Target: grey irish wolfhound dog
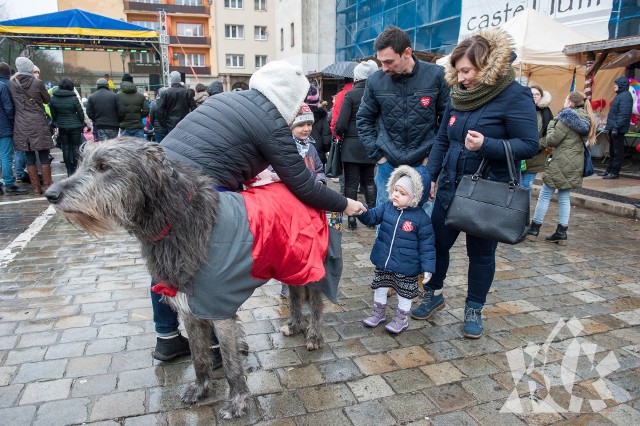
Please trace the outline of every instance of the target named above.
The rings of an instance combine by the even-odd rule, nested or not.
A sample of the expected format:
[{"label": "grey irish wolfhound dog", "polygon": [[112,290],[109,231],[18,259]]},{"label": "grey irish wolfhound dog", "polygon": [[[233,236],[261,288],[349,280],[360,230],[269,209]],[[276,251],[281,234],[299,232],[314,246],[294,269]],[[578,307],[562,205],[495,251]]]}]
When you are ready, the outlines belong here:
[{"label": "grey irish wolfhound dog", "polygon": [[[85,144],[82,150],[82,159],[75,174],[51,186],[44,196],[68,219],[92,234],[105,234],[121,227],[141,241],[142,253],[151,276],[178,288],[188,288],[199,269],[208,260],[208,245],[217,243],[209,240],[210,232],[218,222],[221,209],[220,194],[214,189],[212,180],[167,158],[159,145],[132,138]],[[184,293],[178,292],[176,296],[165,298],[183,319],[189,337],[196,380],[184,393],[182,401],[193,404],[206,396],[213,380],[210,341],[213,327],[219,340],[224,369],[229,386],[229,395],[220,412],[224,418],[238,417],[244,414],[250,398],[241,353],[246,347],[243,331],[234,312],[231,318],[219,320],[204,320],[194,316]],[[322,303],[320,292],[302,287],[289,286],[292,290],[290,298],[292,317],[281,329],[286,336],[302,331],[301,305],[305,300],[309,302],[311,313],[307,335],[307,346],[309,350],[317,349],[322,340],[320,329]],[[170,232],[163,234],[167,226],[171,223]]]}]

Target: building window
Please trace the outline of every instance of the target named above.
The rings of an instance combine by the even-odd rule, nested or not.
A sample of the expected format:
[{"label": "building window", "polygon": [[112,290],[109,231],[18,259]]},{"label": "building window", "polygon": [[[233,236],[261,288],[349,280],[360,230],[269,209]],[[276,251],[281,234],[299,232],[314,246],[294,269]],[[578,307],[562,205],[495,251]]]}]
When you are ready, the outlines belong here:
[{"label": "building window", "polygon": [[[178,66],[185,66],[202,67],[206,66],[205,61],[205,55],[203,54],[189,53],[185,54],[179,53],[181,54],[177,54]],[[176,57],[175,53],[173,57]]]},{"label": "building window", "polygon": [[280,49],[281,51],[284,50],[284,32],[283,28],[281,28],[280,33]]},{"label": "building window", "polygon": [[242,25],[225,25],[225,38],[230,39],[244,39],[244,26]]},{"label": "building window", "polygon": [[147,28],[153,30],[158,31],[159,27],[159,22],[157,21],[131,21],[132,24]]},{"label": "building window", "polygon": [[177,23],[177,36],[196,37],[204,37],[204,24],[186,23]]},{"label": "building window", "polygon": [[224,6],[225,8],[236,9],[243,9],[243,0],[225,0],[224,2]]},{"label": "building window", "polygon": [[255,10],[266,11],[266,0],[255,0]]},{"label": "building window", "polygon": [[177,5],[194,6],[202,6],[202,4],[201,0],[175,0],[175,4]]},{"label": "building window", "polygon": [[267,56],[265,55],[256,55],[255,58],[255,65],[256,69],[258,69],[267,64]]},{"label": "building window", "polygon": [[267,39],[267,27],[265,26],[255,26],[254,29],[254,36],[255,40],[262,41],[266,41]]},{"label": "building window", "polygon": [[155,52],[150,52],[142,53],[136,52],[138,53],[133,53],[133,61],[138,64],[158,64],[159,62]]},{"label": "building window", "polygon": [[244,68],[244,55],[231,54],[227,54],[226,57],[226,66],[229,68]]},{"label": "building window", "polygon": [[291,46],[292,48],[295,44],[295,38],[294,27],[294,23],[291,23],[290,27],[291,27]]},{"label": "building window", "polygon": [[155,4],[160,4],[160,0],[136,0],[136,2],[142,3]]}]

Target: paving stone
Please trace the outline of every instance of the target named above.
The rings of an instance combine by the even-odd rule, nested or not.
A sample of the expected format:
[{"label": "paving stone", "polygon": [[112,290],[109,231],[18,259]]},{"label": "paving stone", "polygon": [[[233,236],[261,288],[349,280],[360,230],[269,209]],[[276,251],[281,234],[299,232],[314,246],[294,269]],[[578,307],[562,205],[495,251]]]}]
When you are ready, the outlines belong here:
[{"label": "paving stone", "polygon": [[362,323],[358,322],[347,323],[338,325],[334,327],[335,329],[342,339],[349,339],[366,337],[372,335],[372,329],[365,327]]},{"label": "paving stone", "polygon": [[73,328],[64,330],[60,338],[60,343],[64,343],[82,341],[92,340],[96,338],[97,334],[97,329],[93,327],[83,327],[79,328]]},{"label": "paving stone", "polygon": [[45,320],[35,320],[23,321],[19,323],[17,327],[15,327],[15,334],[22,334],[39,332],[51,330],[56,320],[50,319]]},{"label": "paving stone", "polygon": [[[487,363],[487,359],[484,355],[480,357],[474,357],[457,360],[452,361],[452,364],[466,376],[469,377],[475,377],[497,373],[501,370],[489,363]],[[506,361],[506,355],[498,354],[504,356]]]},{"label": "paving stone", "polygon": [[375,419],[375,424],[379,426],[387,426],[397,424],[391,415],[379,401],[369,401],[346,407],[344,410],[347,416],[354,426],[369,426],[372,424],[372,420]]},{"label": "paving stone", "polygon": [[351,426],[352,424],[345,414],[339,408],[334,410],[331,410],[307,414],[296,418],[297,425],[302,426],[333,425],[331,426]]},{"label": "paving stone", "polygon": [[93,317],[86,315],[75,315],[71,316],[63,317],[58,319],[55,324],[54,329],[59,330],[63,330],[73,328],[81,328],[86,327],[90,325]]},{"label": "paving stone", "polygon": [[347,383],[353,394],[359,402],[366,401],[392,395],[394,394],[394,392],[381,376],[369,376],[356,381],[352,381]]},{"label": "paving stone", "polygon": [[339,358],[348,358],[356,356],[364,355],[368,353],[367,349],[364,346],[359,339],[348,339],[330,343],[329,345],[335,355]]},{"label": "paving stone", "polygon": [[299,389],[298,393],[303,402],[306,409],[310,412],[314,412],[329,409],[347,406],[357,402],[352,393],[345,384],[335,384],[333,385],[321,386]]},{"label": "paving stone", "polygon": [[25,334],[21,335],[18,344],[15,346],[18,348],[24,348],[36,346],[44,346],[49,345],[55,343],[58,338],[58,332],[52,331],[44,331],[46,332],[33,333]]},{"label": "paving stone", "polygon": [[265,413],[265,418],[270,419],[295,416],[301,415],[306,413],[303,402],[301,398],[296,391],[285,391],[280,393],[258,396],[257,399],[261,412]]},{"label": "paving stone", "polygon": [[296,368],[290,367],[277,370],[278,375],[283,386],[289,389],[294,389],[318,385],[325,382],[317,366],[313,364]]},{"label": "paving stone", "polygon": [[339,359],[334,362],[330,362],[319,365],[319,369],[327,384],[328,383],[334,383],[353,380],[362,377],[362,372],[351,359]]},{"label": "paving stone", "polygon": [[128,324],[108,324],[102,326],[99,328],[98,337],[101,338],[108,338],[121,337],[135,335],[144,333],[144,329],[141,327]]},{"label": "paving stone", "polygon": [[396,371],[383,374],[382,376],[395,392],[400,394],[404,393],[413,392],[436,385],[429,379],[421,370],[417,368],[412,369],[403,369]]},{"label": "paving stone", "polygon": [[145,414],[145,391],[139,390],[137,391],[116,393],[109,395],[99,396],[91,410],[90,419],[92,421]]},{"label": "paving stone", "polygon": [[114,353],[124,351],[127,343],[126,338],[120,337],[121,338],[103,339],[98,339],[88,343],[86,349],[86,355],[92,355]]},{"label": "paving stone", "polygon": [[263,368],[268,370],[273,369],[294,366],[302,363],[297,353],[294,349],[274,349],[276,350],[262,351],[257,354],[258,359]]},{"label": "paving stone", "polygon": [[469,414],[463,411],[458,411],[434,416],[430,418],[431,424],[434,426],[448,426],[452,425],[461,426],[471,426],[480,425]]},{"label": "paving stone", "polygon": [[29,362],[34,362],[43,361],[45,353],[47,349],[46,346],[39,346],[37,347],[32,347],[24,349],[9,351],[6,357],[5,361],[5,365],[12,365],[21,364]]},{"label": "paving stone", "polygon": [[63,399],[67,398],[70,392],[72,381],[71,379],[62,379],[58,380],[54,380],[41,382],[29,383],[27,384],[20,400],[20,405],[25,405],[43,402]]},{"label": "paving stone", "polygon": [[392,358],[385,354],[378,354],[376,355],[369,355],[355,358],[354,361],[362,373],[366,375],[380,374],[399,369],[397,365]]},{"label": "paving stone", "polygon": [[64,401],[59,401],[47,402],[39,406],[33,426],[70,425],[68,424],[84,424],[88,419],[88,406],[91,400],[82,398],[84,399],[67,399]]},{"label": "paving stone", "polygon": [[445,412],[459,410],[467,406],[473,405],[476,402],[472,396],[468,393],[458,384],[449,384],[427,389],[423,391],[435,404],[440,411]]},{"label": "paving stone", "polygon": [[389,351],[388,354],[402,369],[407,369],[435,362],[434,358],[428,354],[425,350],[418,346],[413,346]]},{"label": "paving stone", "polygon": [[208,406],[200,406],[196,405],[186,409],[174,410],[169,411],[166,416],[168,425],[175,426],[192,426],[209,425],[213,424],[213,419],[215,419],[215,414],[212,407]]},{"label": "paving stone", "polygon": [[482,403],[488,402],[494,400],[506,400],[510,393],[499,384],[487,376],[483,376],[468,380],[461,381],[461,386],[478,401]]},{"label": "paving stone", "polygon": [[65,368],[67,364],[67,360],[56,360],[52,361],[45,361],[30,363],[26,363],[21,365],[12,383],[25,383],[34,382],[40,380],[45,380],[58,379],[62,378],[65,372]]},{"label": "paving stone", "polygon": [[396,395],[384,398],[381,400],[384,406],[393,416],[398,424],[403,424],[412,421],[424,420],[427,417],[429,417],[438,411],[434,404],[424,395],[419,393],[412,393],[410,394]]},{"label": "paving stone", "polygon": [[144,349],[145,350],[128,351],[111,355],[98,355],[101,356],[110,356],[112,360],[110,372],[117,372],[135,369],[147,368],[153,366],[153,359],[151,355],[151,351]]},{"label": "paving stone", "polygon": [[20,407],[15,407],[0,409],[0,418],[2,418],[4,424],[9,425],[27,425],[31,424],[31,423],[36,411],[36,406],[22,406]]},{"label": "paving stone", "polygon": [[76,357],[82,356],[85,350],[86,342],[75,342],[73,343],[64,343],[56,345],[49,346],[46,352],[45,359],[58,359]]},{"label": "paving stone", "polygon": [[129,311],[122,310],[120,311],[115,311],[103,312],[97,313],[93,315],[93,324],[96,326],[110,325],[127,323],[129,320]]},{"label": "paving stone", "polygon": [[298,355],[303,364],[318,363],[335,359],[336,358],[328,345],[324,344],[318,349],[311,351],[307,350],[306,347],[299,347],[294,349]]},{"label": "paving stone", "polygon": [[116,389],[117,375],[112,374],[105,375],[82,377],[74,379],[71,392],[71,397],[82,397],[113,393]]},{"label": "paving stone", "polygon": [[247,375],[247,383],[252,395],[259,395],[279,392],[283,390],[281,385],[275,372],[271,371],[256,371]]},{"label": "paving stone", "polygon": [[375,353],[380,352],[387,351],[398,346],[398,344],[394,338],[385,331],[383,335],[381,329],[379,334],[377,331],[374,335],[368,337],[364,337],[359,339],[369,353]]},{"label": "paving stone", "polygon": [[493,401],[486,404],[482,404],[467,408],[466,412],[470,414],[479,424],[497,426],[525,425],[525,423],[514,414],[507,412],[500,412],[505,401]]},{"label": "paving stone", "polygon": [[424,347],[429,355],[431,355],[435,360],[439,361],[443,361],[450,360],[463,357],[462,352],[448,342],[444,341],[442,342],[438,342],[425,345]]},{"label": "paving stone", "polygon": [[77,377],[97,375],[107,373],[112,361],[111,355],[103,354],[104,355],[99,355],[74,358],[70,359],[67,368],[66,377]]},{"label": "paving stone", "polygon": [[125,371],[118,373],[117,390],[122,392],[137,389],[154,387],[163,385],[164,377],[162,374],[156,374],[160,372],[154,367]]},{"label": "paving stone", "polygon": [[21,384],[15,384],[17,385],[3,386],[0,393],[0,408],[5,408],[12,407],[16,402],[25,385]]}]

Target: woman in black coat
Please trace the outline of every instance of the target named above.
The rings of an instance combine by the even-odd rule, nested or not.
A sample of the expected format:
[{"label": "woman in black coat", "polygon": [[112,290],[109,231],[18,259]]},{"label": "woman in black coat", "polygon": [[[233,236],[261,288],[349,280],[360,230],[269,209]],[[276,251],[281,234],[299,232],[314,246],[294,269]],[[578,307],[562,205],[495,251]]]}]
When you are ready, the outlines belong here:
[{"label": "woman in black coat", "polygon": [[68,176],[74,173],[77,168],[82,131],[84,127],[84,113],[80,102],[76,96],[73,82],[68,78],[63,78],[60,82],[58,88],[53,94],[50,104],[50,109],[53,121],[58,129],[58,142],[62,150],[63,158],[67,171]]},{"label": "woman in black coat", "polygon": [[[378,69],[376,61],[371,60],[358,64],[354,70],[354,84],[353,89],[346,93],[341,108],[335,128],[336,133],[342,140],[341,154],[343,163],[345,184],[344,195],[349,198],[356,199],[359,184],[363,189],[366,203],[369,208],[375,207],[376,201],[376,188],[374,180],[375,160],[368,157],[367,152],[358,135],[356,124],[356,117],[361,101],[368,76]],[[348,216],[348,229],[356,229],[357,223],[355,216]]]}]

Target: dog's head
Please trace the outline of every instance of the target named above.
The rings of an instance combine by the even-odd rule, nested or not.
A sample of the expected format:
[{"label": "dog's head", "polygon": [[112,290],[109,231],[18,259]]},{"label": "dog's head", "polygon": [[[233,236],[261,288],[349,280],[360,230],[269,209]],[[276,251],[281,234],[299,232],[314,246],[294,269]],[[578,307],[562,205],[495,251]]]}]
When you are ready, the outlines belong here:
[{"label": "dog's head", "polygon": [[122,138],[100,142],[86,142],[81,149],[81,158],[76,172],[71,176],[52,185],[44,194],[51,204],[68,219],[92,234],[105,234],[120,226],[130,230],[138,219],[149,206],[149,199],[156,196],[164,181],[174,173],[173,167],[158,144],[131,137]]}]

